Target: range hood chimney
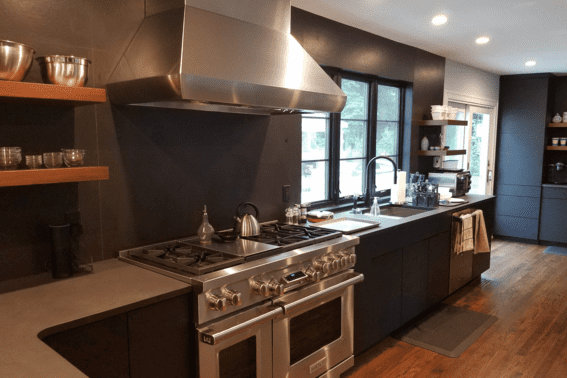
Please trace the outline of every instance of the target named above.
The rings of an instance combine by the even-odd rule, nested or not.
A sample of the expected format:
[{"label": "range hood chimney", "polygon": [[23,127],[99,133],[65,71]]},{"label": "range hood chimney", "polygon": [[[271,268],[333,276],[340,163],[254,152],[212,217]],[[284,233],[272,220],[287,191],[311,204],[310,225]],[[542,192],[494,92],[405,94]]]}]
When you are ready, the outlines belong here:
[{"label": "range hood chimney", "polygon": [[146,0],[146,16],[110,78],[107,88],[111,102],[118,104],[264,115],[310,112],[341,112],[346,102],[346,95],[290,34],[291,0],[234,0],[228,1],[206,0]]}]

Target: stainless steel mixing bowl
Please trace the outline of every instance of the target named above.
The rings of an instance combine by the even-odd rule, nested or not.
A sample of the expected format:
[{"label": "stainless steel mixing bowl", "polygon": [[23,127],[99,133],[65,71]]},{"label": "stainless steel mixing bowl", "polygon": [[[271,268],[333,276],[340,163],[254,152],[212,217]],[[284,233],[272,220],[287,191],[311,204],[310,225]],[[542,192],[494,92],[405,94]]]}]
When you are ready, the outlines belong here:
[{"label": "stainless steel mixing bowl", "polygon": [[88,80],[88,65],[90,61],[86,59],[73,56],[53,55],[50,56],[40,57],[36,59],[40,65],[42,78],[45,83],[52,84],[76,87],[84,87]]},{"label": "stainless steel mixing bowl", "polygon": [[5,40],[0,40],[0,80],[17,81],[22,81],[29,71],[33,62],[33,55],[35,54],[35,50],[27,45]]}]

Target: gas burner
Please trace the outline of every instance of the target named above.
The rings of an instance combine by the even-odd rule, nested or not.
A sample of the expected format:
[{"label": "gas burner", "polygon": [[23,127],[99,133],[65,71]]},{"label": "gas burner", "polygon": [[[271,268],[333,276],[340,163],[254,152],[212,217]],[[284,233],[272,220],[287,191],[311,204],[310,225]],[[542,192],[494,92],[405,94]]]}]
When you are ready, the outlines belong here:
[{"label": "gas burner", "polygon": [[279,246],[283,247],[284,251],[305,246],[334,238],[340,237],[341,233],[334,230],[282,223],[267,223],[260,226],[261,234],[254,236],[241,237],[244,239],[251,240],[262,243]]},{"label": "gas burner", "polygon": [[232,255],[219,252],[202,247],[192,245],[178,241],[158,244],[129,251],[129,255],[145,261],[149,261],[160,265],[165,266],[196,275],[200,275],[242,263],[243,259]]}]

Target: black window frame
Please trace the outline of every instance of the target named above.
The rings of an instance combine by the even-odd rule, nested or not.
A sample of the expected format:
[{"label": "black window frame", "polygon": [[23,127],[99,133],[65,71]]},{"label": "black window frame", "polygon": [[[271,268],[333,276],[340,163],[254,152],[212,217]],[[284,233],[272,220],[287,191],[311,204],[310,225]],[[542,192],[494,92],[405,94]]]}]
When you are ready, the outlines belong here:
[{"label": "black window frame", "polygon": [[[405,104],[407,83],[399,81],[390,80],[371,75],[357,73],[331,67],[323,67],[326,72],[340,88],[343,79],[367,82],[369,86],[367,128],[367,140],[365,166],[376,154],[376,137],[378,97],[378,85],[395,87],[400,89],[398,127],[398,142],[396,159],[394,159],[399,169],[403,158],[403,144]],[[341,113],[330,113],[329,120],[329,173],[327,177],[328,192],[329,198],[311,203],[311,208],[336,207],[352,203],[352,193],[340,193],[339,189],[340,181],[340,131]],[[374,163],[370,168],[372,172],[368,185],[372,195],[374,191],[376,171]],[[365,170],[364,174],[362,192],[366,187],[366,181],[369,176]],[[385,155],[391,157],[393,155]]]}]

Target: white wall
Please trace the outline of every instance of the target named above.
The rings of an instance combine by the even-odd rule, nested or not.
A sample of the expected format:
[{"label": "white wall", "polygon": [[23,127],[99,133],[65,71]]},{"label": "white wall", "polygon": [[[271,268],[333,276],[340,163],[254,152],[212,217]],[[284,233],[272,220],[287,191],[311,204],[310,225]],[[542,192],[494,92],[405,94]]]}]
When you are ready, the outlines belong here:
[{"label": "white wall", "polygon": [[444,104],[448,103],[447,92],[455,93],[465,97],[469,97],[472,99],[498,101],[499,95],[499,75],[487,72],[476,68],[452,61],[447,60],[445,70],[445,82],[444,87],[445,91],[444,100]]}]

